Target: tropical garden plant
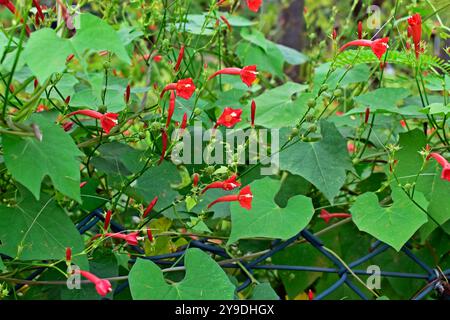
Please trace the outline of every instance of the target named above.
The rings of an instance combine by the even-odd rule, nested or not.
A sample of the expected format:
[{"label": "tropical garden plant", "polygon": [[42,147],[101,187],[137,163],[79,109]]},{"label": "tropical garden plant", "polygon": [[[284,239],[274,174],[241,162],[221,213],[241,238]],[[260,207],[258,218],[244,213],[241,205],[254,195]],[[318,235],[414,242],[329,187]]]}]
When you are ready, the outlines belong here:
[{"label": "tropical garden plant", "polygon": [[[354,1],[208,0],[54,1],[0,0],[0,70],[0,299],[284,299],[311,300],[338,280],[340,275],[326,271],[334,266],[327,256],[345,264],[369,253],[380,242],[390,246],[384,253],[365,260],[362,266],[415,274],[422,270],[402,249],[406,248],[437,273],[428,299],[437,299],[448,292],[450,215],[449,54],[448,2],[436,0],[415,1],[401,0],[384,1],[371,13],[369,1]],[[348,278],[370,298],[412,299],[428,286],[427,278],[382,277],[378,288],[368,285],[369,273],[355,274],[348,265]],[[281,16],[293,3],[300,3],[301,29],[287,30],[301,40],[299,48],[283,44]],[[270,250],[304,230],[321,238],[320,251],[300,236],[276,252]],[[345,285],[327,295],[327,299],[357,299],[362,297]],[[237,144],[220,138],[237,131],[247,133]],[[298,270],[274,267],[300,265],[324,269]],[[247,265],[256,258],[269,267],[265,269]],[[210,132],[194,143],[197,130]],[[191,136],[189,149],[178,149]]]}]

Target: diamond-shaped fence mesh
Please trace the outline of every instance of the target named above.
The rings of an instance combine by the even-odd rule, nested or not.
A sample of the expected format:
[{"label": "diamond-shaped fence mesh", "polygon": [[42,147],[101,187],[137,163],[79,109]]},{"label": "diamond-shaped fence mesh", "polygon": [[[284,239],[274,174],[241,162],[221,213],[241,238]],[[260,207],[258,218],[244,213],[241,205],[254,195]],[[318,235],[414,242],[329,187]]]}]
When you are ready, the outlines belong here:
[{"label": "diamond-shaped fence mesh", "polygon": [[[378,240],[372,244],[368,254],[347,264],[327,249],[319,237],[313,234],[306,228],[293,237],[285,241],[277,240],[273,241],[271,247],[262,254],[250,260],[246,257],[238,259],[239,263],[233,258],[221,247],[207,242],[207,239],[192,240],[189,244],[182,247],[176,252],[167,254],[141,257],[150,260],[164,268],[164,266],[172,267],[182,267],[184,262],[180,259],[188,248],[198,248],[223,259],[217,261],[222,268],[239,268],[244,267],[251,274],[257,270],[274,270],[296,272],[310,272],[333,273],[338,275],[338,280],[333,284],[321,292],[317,293],[314,300],[322,300],[342,286],[346,286],[352,290],[363,300],[368,300],[373,298],[366,295],[356,284],[355,279],[362,281],[356,276],[369,276],[373,274],[365,269],[357,268],[390,248],[391,247]],[[379,276],[384,277],[391,277],[423,280],[424,286],[419,289],[413,300],[422,300],[435,289],[439,289],[445,277],[450,276],[450,269],[443,271],[429,266],[415,255],[406,244],[401,250],[404,254],[422,269],[423,273],[411,273],[399,271],[380,271]],[[313,266],[262,264],[269,258],[301,239],[307,242],[334,264],[334,268]],[[77,228],[82,235],[94,227],[100,221],[105,220],[101,210],[96,210],[78,223]],[[237,288],[237,292],[244,290],[253,282],[248,275],[246,280]],[[125,232],[124,227],[111,220],[111,229],[115,232]],[[119,293],[128,286],[129,281],[125,280],[115,289],[115,293]],[[46,269],[42,268],[30,275],[26,280],[33,280]],[[143,248],[132,246],[131,248],[140,254],[144,254]],[[130,263],[134,263],[137,259],[131,259]],[[17,285],[17,289],[24,285]]]}]

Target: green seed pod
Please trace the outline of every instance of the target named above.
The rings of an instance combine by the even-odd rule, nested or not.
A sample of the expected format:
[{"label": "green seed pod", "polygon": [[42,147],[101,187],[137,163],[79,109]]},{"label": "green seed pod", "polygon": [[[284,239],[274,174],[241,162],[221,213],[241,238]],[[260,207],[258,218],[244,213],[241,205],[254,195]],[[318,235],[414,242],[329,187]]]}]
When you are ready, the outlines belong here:
[{"label": "green seed pod", "polygon": [[333,91],[333,95],[336,97],[341,97],[343,93],[342,89],[338,88]]},{"label": "green seed pod", "polygon": [[201,115],[202,111],[200,108],[195,108],[194,110],[194,114],[197,116]]},{"label": "green seed pod", "polygon": [[98,108],[98,112],[102,113],[106,113],[107,111],[107,106],[101,105],[103,106],[99,106]]},{"label": "green seed pod", "polygon": [[328,84],[326,84],[326,83],[322,85],[320,89],[320,93],[321,92],[327,91],[329,87]]},{"label": "green seed pod", "polygon": [[313,122],[315,120],[315,116],[312,114],[308,114],[305,118],[306,121],[309,122]]},{"label": "green seed pod", "polygon": [[318,128],[317,125],[314,124],[310,126],[308,130],[313,133],[317,131]]},{"label": "green seed pod", "polygon": [[204,170],[207,175],[212,175],[215,171],[215,170],[214,166],[209,166],[204,169]]},{"label": "green seed pod", "polygon": [[307,103],[308,108],[312,108],[311,109],[315,107],[316,105],[316,100],[312,98],[310,98]]},{"label": "green seed pod", "polygon": [[153,122],[150,126],[150,130],[153,132],[158,132],[160,131],[162,127],[161,123],[157,122]]}]

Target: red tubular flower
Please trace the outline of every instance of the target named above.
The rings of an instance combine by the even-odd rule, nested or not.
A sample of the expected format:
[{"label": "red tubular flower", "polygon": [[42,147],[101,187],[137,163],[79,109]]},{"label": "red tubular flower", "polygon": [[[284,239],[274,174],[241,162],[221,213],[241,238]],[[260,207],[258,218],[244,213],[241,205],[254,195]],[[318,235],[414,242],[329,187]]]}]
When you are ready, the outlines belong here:
[{"label": "red tubular flower", "polygon": [[162,56],[160,55],[156,55],[151,59],[156,62],[160,62],[162,60]]},{"label": "red tubular flower", "polygon": [[261,6],[263,1],[261,0],[246,0],[248,8],[252,11],[254,12],[258,12],[258,11]]},{"label": "red tubular flower", "polygon": [[229,107],[226,107],[223,112],[222,114],[217,121],[215,127],[216,128],[220,125],[222,125],[228,128],[231,128],[236,124],[241,121],[240,117],[242,113],[242,109],[233,109]]},{"label": "red tubular flower", "polygon": [[180,136],[183,135],[185,128],[186,130],[187,125],[188,117],[187,113],[184,113],[182,121],[180,125]]},{"label": "red tubular flower", "polygon": [[445,180],[450,181],[450,163],[441,155],[437,153],[431,153],[428,158],[428,159],[432,157],[433,158],[439,163],[442,167],[441,179]]},{"label": "red tubular flower", "polygon": [[206,191],[210,189],[219,188],[228,191],[230,191],[241,186],[241,184],[235,180],[237,180],[237,176],[236,174],[231,177],[230,178],[223,181],[220,181],[214,182],[208,185],[202,190],[202,194],[206,192]]},{"label": "red tubular flower", "polygon": [[28,37],[30,37],[31,33],[31,30],[29,26],[25,23],[23,18],[19,20],[21,21],[20,22],[23,24],[25,24],[25,28],[27,36]]},{"label": "red tubular flower", "polygon": [[69,104],[71,100],[71,96],[67,96],[64,102],[65,102],[66,106],[67,105]]},{"label": "red tubular flower", "polygon": [[176,95],[174,91],[171,91],[170,102],[169,101],[168,115],[166,123],[166,128],[168,128],[170,124],[173,114],[175,109]]},{"label": "red tubular flower", "polygon": [[356,150],[355,144],[351,142],[350,141],[347,145],[347,149],[349,153],[354,153]]},{"label": "red tubular flower", "polygon": [[256,79],[258,72],[256,71],[257,69],[256,65],[250,65],[252,66],[247,66],[241,69],[242,68],[225,68],[215,72],[215,73],[208,78],[208,80],[210,80],[218,75],[224,74],[229,75],[240,75],[241,78],[244,83],[249,87],[251,86]]},{"label": "red tubular flower", "polygon": [[246,186],[240,191],[238,195],[231,195],[223,196],[217,199],[208,205],[208,209],[214,205],[218,203],[225,202],[229,202],[238,201],[241,207],[245,208],[243,209],[251,210],[252,204],[253,195],[250,189],[250,186]]},{"label": "red tubular flower", "polygon": [[48,107],[46,105],[42,104],[41,104],[37,107],[36,111],[37,113],[45,111],[48,111]]},{"label": "red tubular flower", "polygon": [[66,59],[66,63],[68,63],[76,56],[74,54],[70,54]]},{"label": "red tubular flower", "polygon": [[358,39],[362,39],[362,22],[360,21],[358,21],[358,28],[357,26],[358,32]]},{"label": "red tubular flower", "polygon": [[67,247],[66,250],[66,262],[70,263],[72,259],[72,251],[70,247]]},{"label": "red tubular flower", "polygon": [[335,40],[336,40],[337,36],[337,32],[336,28],[334,28],[332,34],[332,39]]},{"label": "red tubular flower", "polygon": [[226,24],[229,31],[232,32],[232,27],[228,20],[225,16],[221,15],[223,16],[220,16],[220,19]]},{"label": "red tubular flower", "polygon": [[40,0],[32,0],[33,3],[37,10],[37,17],[38,15],[42,23],[43,21],[44,23],[44,18],[45,18],[41,7],[39,1]]},{"label": "red tubular flower", "polygon": [[254,127],[255,125],[256,108],[256,103],[253,99],[252,101],[251,106],[251,126]]},{"label": "red tubular flower", "polygon": [[388,47],[388,44],[389,38],[387,37],[383,38],[382,38],[374,40],[362,40],[364,39],[358,40],[350,41],[340,48],[340,52],[344,51],[347,48],[351,46],[359,46],[370,47],[379,60],[381,60],[381,58],[386,51]]},{"label": "red tubular flower", "polygon": [[87,279],[95,285],[97,293],[101,296],[106,296],[110,291],[111,293],[112,289],[111,283],[108,280],[99,278],[93,274],[89,272],[81,270],[77,270],[76,273],[78,273]]},{"label": "red tubular flower", "polygon": [[162,98],[166,91],[173,90],[175,90],[177,95],[187,100],[190,99],[194,92],[196,88],[191,78],[186,78],[188,79],[182,79],[175,83],[168,84],[163,90],[160,97]]},{"label": "red tubular flower", "polygon": [[326,222],[324,223],[329,223],[329,221],[333,218],[346,218],[351,217],[351,215],[346,213],[336,213],[332,214],[327,211],[328,210],[322,209],[320,214],[319,217],[323,219]]},{"label": "red tubular flower", "polygon": [[105,236],[111,238],[124,240],[130,245],[137,246],[138,244],[138,239],[137,239],[139,232],[134,232],[129,234],[117,233],[106,233]]},{"label": "red tubular flower", "polygon": [[183,44],[180,49],[180,50],[175,67],[174,68],[175,71],[178,71],[179,69],[184,56],[185,47]]},{"label": "red tubular flower", "polygon": [[166,149],[167,151],[167,146],[168,136],[165,130],[162,130],[162,150],[160,159],[158,164],[161,164],[165,157]]},{"label": "red tubular flower", "polygon": [[74,122],[68,121],[69,122],[65,122],[63,125],[63,128],[65,132],[67,132],[71,130],[74,124]]},{"label": "red tubular flower", "polygon": [[150,242],[153,242],[154,240],[154,238],[152,232],[150,228],[148,228],[147,231],[147,235]]},{"label": "red tubular flower", "polygon": [[108,210],[105,217],[104,224],[104,228],[103,228],[105,232],[109,229],[112,213],[112,211],[110,210]]},{"label": "red tubular flower", "polygon": [[8,10],[14,14],[16,13],[16,9],[13,3],[9,0],[0,0],[0,5],[2,5],[6,7],[7,7]]},{"label": "red tubular flower", "polygon": [[82,182],[80,184],[80,189],[87,185],[88,182],[86,181]]},{"label": "red tubular flower", "polygon": [[129,103],[131,92],[131,87],[129,83],[126,88],[124,96],[125,102],[127,104]]},{"label": "red tubular flower", "polygon": [[364,119],[365,124],[367,124],[369,119],[370,113],[370,109],[368,106],[365,111],[365,121]]},{"label": "red tubular flower", "polygon": [[308,298],[310,301],[314,299],[314,293],[310,288],[308,291]]},{"label": "red tubular flower", "polygon": [[408,28],[408,35],[412,37],[414,44],[415,48],[415,52],[416,58],[420,58],[419,57],[421,51],[420,44],[422,32],[422,22],[421,15],[417,13],[407,19],[409,25]]},{"label": "red tubular flower", "polygon": [[194,173],[193,176],[193,186],[196,187],[198,186],[199,180],[199,175],[198,173]]},{"label": "red tubular flower", "polygon": [[36,89],[38,87],[39,83],[37,79],[35,79],[34,82],[34,89]]},{"label": "red tubular flower", "polygon": [[158,196],[155,196],[153,200],[150,203],[146,209],[143,214],[143,218],[146,218],[151,211],[152,211],[158,200]]},{"label": "red tubular flower", "polygon": [[103,130],[108,134],[110,133],[111,129],[117,125],[118,123],[118,114],[114,113],[109,113],[103,114],[99,112],[87,109],[83,110],[79,110],[71,113],[67,115],[67,117],[71,117],[71,116],[80,114],[83,115],[100,120],[100,123]]}]

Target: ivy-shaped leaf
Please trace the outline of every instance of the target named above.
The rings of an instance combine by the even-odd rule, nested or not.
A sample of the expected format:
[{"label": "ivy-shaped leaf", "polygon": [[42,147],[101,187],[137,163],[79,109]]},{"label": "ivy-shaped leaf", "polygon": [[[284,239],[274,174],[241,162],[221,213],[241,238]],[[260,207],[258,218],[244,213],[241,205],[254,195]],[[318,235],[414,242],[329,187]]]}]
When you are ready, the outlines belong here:
[{"label": "ivy-shaped leaf", "polygon": [[253,196],[252,209],[249,211],[240,207],[238,203],[231,203],[231,213],[232,227],[228,245],[240,239],[255,237],[259,237],[287,239],[295,235],[307,226],[313,216],[314,210],[311,199],[301,195],[290,198],[286,207],[282,208],[277,205],[274,199],[280,187],[280,182],[267,177],[256,181],[250,185]]},{"label": "ivy-shaped leaf", "polygon": [[427,143],[427,138],[421,130],[416,129],[405,133],[400,133],[399,143],[400,149],[395,155],[395,159],[397,163],[394,170],[396,181],[404,185],[408,183],[415,186],[416,190],[421,192],[429,202],[427,209],[428,215],[434,219],[429,219],[428,223],[422,227],[420,231],[423,242],[437,226],[436,222],[442,225],[450,219],[450,201],[441,201],[450,195],[450,182],[441,179],[441,167],[433,160],[426,161],[424,165],[424,158],[419,152],[424,149]]},{"label": "ivy-shaped leaf", "polygon": [[[257,116],[254,122],[259,126],[270,128],[280,128],[294,126],[303,113],[306,111],[307,100],[310,98],[310,94],[306,93],[299,94],[307,88],[305,85],[292,82],[288,82],[280,86],[269,90],[254,99],[257,106]],[[242,119],[248,119],[248,122],[243,123],[240,125],[248,125],[250,122],[250,101],[249,106],[243,108]],[[300,95],[295,100],[294,95]]]},{"label": "ivy-shaped leaf", "polygon": [[82,155],[72,139],[64,130],[42,115],[36,114],[31,117],[30,122],[37,125],[42,135],[42,142],[35,137],[21,137],[10,135],[3,136],[4,158],[7,167],[9,171],[15,179],[29,189],[37,199],[39,199],[42,179],[48,175],[51,179],[55,188],[65,195],[81,203],[80,192],[80,174],[79,163],[77,157]]},{"label": "ivy-shaped leaf", "polygon": [[322,120],[320,124],[322,140],[315,142],[300,142],[288,148],[284,151],[280,153],[280,169],[289,171],[293,174],[301,176],[310,182],[319,189],[330,202],[334,203],[334,198],[338,193],[345,181],[346,175],[346,171],[352,171],[352,164],[347,151],[346,142],[333,123]]},{"label": "ivy-shaped leaf", "polygon": [[73,53],[73,49],[69,41],[58,37],[55,30],[47,28],[45,28],[32,33],[23,53],[26,62],[33,73],[36,76],[40,83],[44,83],[53,73],[65,71],[66,66],[66,60],[69,55]]},{"label": "ivy-shaped leaf", "polygon": [[391,112],[396,113],[401,113],[401,109],[398,108],[398,103],[410,95],[410,90],[403,88],[381,88],[358,96],[354,98],[354,101],[358,103],[359,107],[353,109],[347,113],[347,115],[359,113],[364,113],[367,107],[370,107],[370,112],[381,113]]},{"label": "ivy-shaped leaf", "polygon": [[201,250],[197,249],[188,249],[184,257],[184,264],[186,268],[186,274],[184,279],[180,282],[171,285],[166,282],[164,278],[161,270],[156,264],[151,261],[142,259],[138,259],[129,274],[129,280],[131,293],[134,300],[233,300],[235,288],[226,274],[214,260]]},{"label": "ivy-shaped leaf", "polygon": [[135,189],[144,199],[146,203],[150,203],[156,195],[159,197],[158,201],[155,207],[155,210],[160,210],[172,204],[178,194],[172,187],[180,181],[180,176],[176,167],[172,162],[165,161],[159,166],[153,167],[147,170],[141,177],[137,179]]},{"label": "ivy-shaped leaf", "polygon": [[116,30],[105,21],[94,15],[86,13],[76,16],[77,34],[71,39],[73,46],[78,53],[81,54],[86,50],[97,50],[95,51],[107,50],[112,53],[114,53],[123,61],[130,64],[130,59],[122,41]]},{"label": "ivy-shaped leaf", "polygon": [[40,185],[43,178],[47,175],[52,179],[56,189],[68,196],[79,201],[79,162],[76,158],[82,155],[69,135],[65,133],[62,129],[44,116],[39,114],[34,114],[29,122],[37,125],[42,135],[42,142],[34,137],[20,138],[8,135],[3,137],[5,153],[4,158],[8,169],[16,180],[24,185],[39,199]]},{"label": "ivy-shaped leaf", "polygon": [[111,26],[100,18],[88,13],[84,13],[76,17],[75,22],[77,33],[72,39],[65,39],[58,36],[55,30],[48,28],[44,28],[32,33],[29,40],[26,44],[23,54],[24,60],[41,83],[45,82],[53,73],[65,71],[66,66],[66,60],[69,55],[73,53],[81,57],[86,50],[93,50],[97,51],[106,50],[117,55],[123,62],[130,63],[130,59],[123,43],[117,31]]},{"label": "ivy-shaped leaf", "polygon": [[[350,210],[352,214],[353,221],[360,230],[368,233],[380,240],[388,244],[399,252],[403,246],[413,235],[420,227],[428,221],[427,216],[421,209],[412,202],[402,189],[397,187],[392,189],[392,194],[393,204],[389,207],[380,207],[376,194],[371,192],[359,196]],[[421,206],[426,208],[427,202],[425,198],[421,193],[416,191],[415,199]]]},{"label": "ivy-shaped leaf", "polygon": [[82,252],[84,248],[84,244],[79,233],[71,220],[64,211],[59,207],[54,199],[46,196],[42,195],[40,201],[36,201],[30,193],[22,188],[21,192],[21,196],[16,205],[12,207],[0,206],[0,253],[22,260],[51,260],[64,259],[66,248],[71,247],[73,252],[74,262],[81,267],[87,267],[87,259],[85,255],[76,255]]}]

